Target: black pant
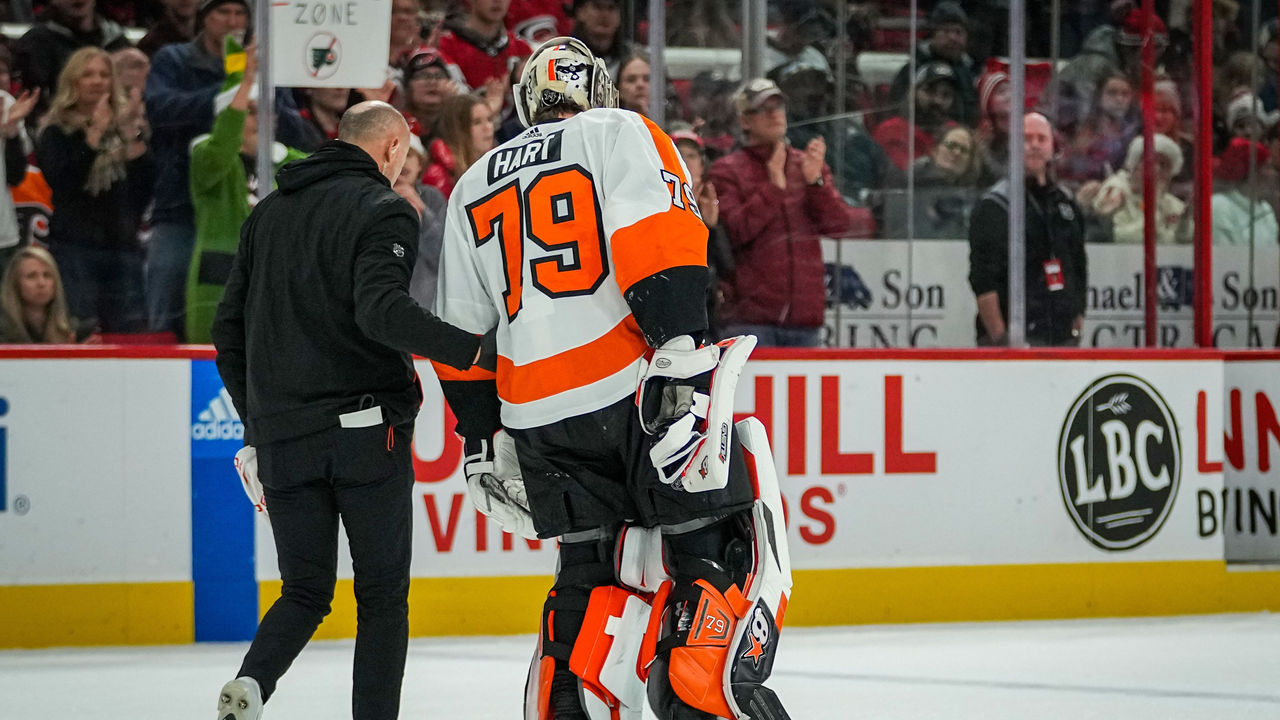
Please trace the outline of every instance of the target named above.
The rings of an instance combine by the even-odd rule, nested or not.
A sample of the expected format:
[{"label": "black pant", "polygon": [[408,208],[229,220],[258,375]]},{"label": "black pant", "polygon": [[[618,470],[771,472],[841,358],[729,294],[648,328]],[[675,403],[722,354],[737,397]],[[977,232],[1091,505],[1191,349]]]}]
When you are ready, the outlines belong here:
[{"label": "black pant", "polygon": [[397,717],[407,648],[412,511],[411,424],[390,431],[386,425],[351,429],[335,428],[294,439],[266,444],[258,448],[259,475],[263,484],[283,582],[282,595],[264,616],[238,675],[257,679],[266,699],[330,610],[336,579],[339,517],[346,530],[353,562],[358,621],[354,658],[352,712],[354,720],[393,720]]}]

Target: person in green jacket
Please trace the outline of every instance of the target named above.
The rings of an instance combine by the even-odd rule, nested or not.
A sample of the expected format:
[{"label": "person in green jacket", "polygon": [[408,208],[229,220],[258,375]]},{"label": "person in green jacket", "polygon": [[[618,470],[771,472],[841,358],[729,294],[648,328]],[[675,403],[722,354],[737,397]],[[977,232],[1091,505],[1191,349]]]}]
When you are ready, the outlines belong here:
[{"label": "person in green jacket", "polygon": [[[240,239],[240,228],[260,195],[256,174],[257,133],[256,104],[257,87],[253,80],[256,69],[256,42],[243,49],[232,36],[225,39],[226,82],[214,102],[215,119],[211,134],[198,137],[191,145],[190,188],[196,219],[196,241],[188,274],[186,306],[186,340],[191,343],[211,343],[210,330]],[[285,163],[305,157],[306,153],[274,142],[271,155],[277,170]]]}]

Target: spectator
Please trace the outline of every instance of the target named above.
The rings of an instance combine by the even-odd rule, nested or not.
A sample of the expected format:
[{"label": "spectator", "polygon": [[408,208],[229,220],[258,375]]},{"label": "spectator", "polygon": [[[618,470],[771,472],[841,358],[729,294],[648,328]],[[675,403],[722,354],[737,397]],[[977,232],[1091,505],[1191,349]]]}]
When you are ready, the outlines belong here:
[{"label": "spectator", "polygon": [[866,131],[858,116],[850,114],[836,116],[833,103],[835,81],[827,71],[820,67],[803,65],[803,61],[797,61],[773,70],[771,77],[784,92],[788,111],[788,140],[793,147],[806,147],[815,137],[834,138],[843,136],[843,155],[837,155],[839,149],[834,142],[827,144],[826,161],[835,174],[837,188],[842,195],[864,204],[870,202],[872,193],[884,187],[900,171],[891,165],[885,153]]},{"label": "spectator", "polygon": [[647,55],[637,53],[632,55],[621,63],[618,79],[619,107],[636,112],[647,117],[649,116],[650,96],[650,84],[649,80],[651,68]]},{"label": "spectator", "polygon": [[447,200],[439,190],[421,181],[426,160],[425,152],[420,140],[411,135],[404,167],[393,185],[393,189],[413,205],[419,216],[418,253],[409,283],[409,294],[422,307],[433,307],[436,292],[440,257],[443,241]]},{"label": "spectator", "polygon": [[732,101],[736,86],[733,82],[713,71],[701,71],[690,80],[688,114],[698,135],[703,139],[709,160],[713,161],[732,150],[737,143],[738,119]]},{"label": "spectator", "polygon": [[571,36],[583,40],[596,58],[604,62],[611,78],[619,77],[620,66],[624,59],[635,52],[634,46],[622,37],[621,8],[618,0],[572,0],[574,27]]},{"label": "spectator", "polygon": [[127,98],[136,90],[140,98],[145,88],[146,80],[150,70],[150,58],[139,49],[132,47],[126,47],[111,53],[112,62],[120,89]]},{"label": "spectator", "polygon": [[734,270],[733,250],[723,226],[720,221],[719,202],[714,184],[707,179],[707,165],[703,141],[687,123],[674,123],[669,133],[688,169],[694,197],[701,213],[701,217],[708,230],[707,264],[710,276],[708,286],[708,309],[709,331],[712,337],[721,337],[720,317],[724,299],[723,284]]},{"label": "spectator", "polygon": [[144,328],[142,261],[138,230],[154,178],[154,164],[145,142],[143,129],[129,120],[138,114],[118,92],[109,55],[97,47],[84,47],[70,56],[59,78],[57,92],[50,104],[34,153],[52,190],[54,208],[48,244],[60,263],[72,314],[80,318],[93,319],[104,332],[135,332]]},{"label": "spectator", "polygon": [[720,202],[720,216],[734,249],[734,271],[725,286],[724,335],[755,334],[762,345],[816,346],[821,343],[825,309],[824,267],[819,236],[842,236],[851,232],[857,215],[837,194],[831,170],[824,164],[825,141],[815,137],[804,150],[791,149],[786,142],[787,125],[785,97],[771,80],[760,78],[746,82],[733,99],[746,137],[745,147],[714,162],[709,173]]},{"label": "spectator", "polygon": [[[1139,244],[1144,242],[1143,181],[1142,167],[1144,140],[1141,135],[1130,141],[1123,168],[1110,176],[1101,184],[1094,182],[1081,188],[1077,198],[1088,213],[1103,219],[1103,237],[1089,237],[1090,241],[1111,241],[1119,243]],[[1169,192],[1171,180],[1182,168],[1183,156],[1176,142],[1164,135],[1156,134],[1153,139],[1157,155],[1155,164],[1156,206],[1155,215],[1157,244],[1191,243],[1192,229],[1190,214],[1186,212],[1186,205]]]},{"label": "spectator", "polygon": [[495,113],[500,111],[511,92],[514,75],[522,69],[524,61],[532,52],[528,45],[506,29],[504,22],[511,0],[470,0],[470,11],[459,20],[447,21],[439,40],[439,52],[458,66],[467,85],[474,90],[482,92]]},{"label": "spectator", "polygon": [[[7,187],[12,188],[20,185],[26,179],[28,144],[22,121],[30,114],[38,100],[39,90],[23,92],[17,100],[5,90],[0,89],[0,143],[4,150],[0,153],[0,172],[5,178]],[[0,190],[0,268],[6,267],[9,259],[24,243],[13,196],[10,192]],[[7,49],[0,45],[0,88],[10,87],[8,66],[10,57]]]},{"label": "spectator", "polygon": [[[954,121],[955,98],[958,93],[958,84],[956,76],[950,65],[935,62],[920,66],[916,75],[915,88],[915,125],[911,126],[908,120],[907,98],[903,98],[899,114],[880,123],[873,132],[873,137],[896,167],[904,171],[910,162],[929,153],[932,148],[933,139],[944,124]],[[909,135],[914,135],[914,155],[909,148]]]},{"label": "spectator", "polygon": [[1141,126],[1141,118],[1134,107],[1132,86],[1127,76],[1117,71],[1101,81],[1092,109],[1076,130],[1065,155],[1057,170],[1058,179],[1074,190],[1090,180],[1101,180],[1109,176],[1124,160],[1128,141]]},{"label": "spectator", "polygon": [[[896,193],[887,199],[885,210],[886,238],[965,238],[970,212],[977,198],[977,182],[983,175],[975,134],[969,128],[957,125],[942,130],[929,155],[914,161],[914,192],[909,203],[905,193]],[[907,222],[908,212],[914,215],[914,223],[908,234]]]},{"label": "spectator", "polygon": [[0,343],[30,344],[35,343],[67,344],[76,342],[88,335],[87,331],[80,331],[78,323],[69,315],[67,302],[56,262],[51,254],[39,245],[21,248],[6,264],[0,282]]},{"label": "spectator", "polygon": [[[257,68],[255,47],[243,48],[229,36],[225,40],[228,65],[233,67],[242,65],[243,69],[229,73],[214,103],[216,114],[211,134],[195,141],[191,150],[190,192],[195,213],[196,239],[186,285],[186,342],[211,344],[210,331],[217,306],[223,294],[240,239],[240,229],[256,202],[270,190],[260,187],[256,161],[258,150],[257,87],[253,80]],[[287,162],[307,157],[304,152],[274,142],[271,158],[277,170]]]},{"label": "spectator", "polygon": [[[973,59],[967,54],[969,25],[967,16],[958,3],[944,0],[936,5],[929,19],[930,38],[928,42],[919,44],[915,51],[917,68],[934,63],[942,63],[950,68],[955,78],[956,93],[951,114],[954,120],[973,127],[978,121],[978,104]],[[890,97],[892,101],[900,101],[906,97],[909,85],[910,64],[906,64],[898,73],[891,88]]]},{"label": "spectator", "polygon": [[318,145],[326,141],[336,139],[341,116],[352,104],[351,99],[352,91],[347,88],[308,88],[303,91],[305,99],[304,105],[299,111],[300,116],[306,121],[313,137],[313,142]]},{"label": "spectator", "polygon": [[984,74],[979,83],[979,111],[980,119],[977,132],[979,155],[986,174],[980,184],[989,185],[1008,175],[1008,161],[1011,96],[1011,88],[1008,75],[1000,71]]},{"label": "spectator", "polygon": [[1231,101],[1227,108],[1226,115],[1226,122],[1231,138],[1242,138],[1252,141],[1261,141],[1267,128],[1276,122],[1280,113],[1267,113],[1263,108],[1262,101],[1254,94],[1242,94]]},{"label": "spectator", "polygon": [[15,43],[14,48],[19,80],[24,88],[42,90],[42,100],[37,107],[37,113],[42,114],[47,107],[63,67],[71,54],[80,48],[89,46],[111,51],[131,46],[122,29],[116,22],[105,19],[95,12],[95,0],[49,0],[49,4],[40,19]]},{"label": "spectator", "polygon": [[[1087,262],[1084,243],[1084,227],[1080,210],[1071,194],[1051,180],[1051,164],[1054,153],[1053,131],[1047,118],[1038,112],[1025,115],[1025,170],[1026,174],[1025,257],[1026,341],[1032,345],[1077,345],[1084,315],[1087,286]],[[972,213],[969,230],[970,256],[969,281],[978,302],[977,335],[979,345],[1006,345],[1008,314],[1009,180],[999,182],[984,195]]]},{"label": "spectator", "polygon": [[195,37],[197,12],[201,0],[161,0],[162,12],[159,20],[138,43],[137,47],[149,57],[153,57],[163,47],[168,44],[188,42]]},{"label": "spectator", "polygon": [[[1127,14],[1119,27],[1108,25],[1098,27],[1085,39],[1083,50],[1064,67],[1058,78],[1058,120],[1061,126],[1072,127],[1088,113],[1090,99],[1094,97],[1103,81],[1118,70],[1129,77],[1131,85],[1137,84],[1141,77],[1141,50],[1144,28],[1144,20],[1142,11],[1134,7]],[[1156,70],[1159,66],[1164,50],[1168,45],[1168,32],[1162,20],[1155,16],[1152,35],[1156,53]]]},{"label": "spectator", "polygon": [[423,28],[420,7],[417,0],[392,0],[388,66],[403,69],[409,60],[424,47],[422,32]]},{"label": "spectator", "polygon": [[[197,19],[197,34],[190,42],[166,45],[154,57],[145,92],[147,116],[153,131],[152,146],[158,168],[151,222],[152,232],[148,247],[146,282],[147,309],[152,332],[173,332],[181,339],[186,295],[185,286],[195,239],[195,223],[189,183],[190,144],[197,136],[210,132],[214,118],[213,103],[225,79],[223,44],[226,36],[244,37],[250,22],[248,0],[202,0]],[[289,146],[312,151],[307,129],[293,104],[289,91],[283,88],[276,93],[277,139]]]},{"label": "spectator", "polygon": [[536,47],[552,37],[572,34],[573,24],[565,11],[565,3],[560,0],[512,0],[505,19],[506,27],[517,37],[532,47]]},{"label": "spectator", "polygon": [[716,0],[674,0],[670,6],[666,27],[666,42],[668,47],[737,48],[741,46],[741,38],[736,28],[737,22],[730,13],[727,3]]},{"label": "spectator", "polygon": [[820,68],[830,73],[830,69],[825,56],[815,45],[831,40],[835,35],[835,24],[830,15],[819,7],[817,0],[781,0],[778,4],[779,28],[773,37],[767,38],[764,59],[767,74],[785,65],[797,63]]},{"label": "spectator", "polygon": [[1155,133],[1164,135],[1174,140],[1178,145],[1184,159],[1181,171],[1174,176],[1171,186],[1171,192],[1186,203],[1192,197],[1194,182],[1194,170],[1190,161],[1194,156],[1194,147],[1193,136],[1187,131],[1183,115],[1181,97],[1176,86],[1172,81],[1162,80],[1155,83],[1153,93],[1153,129]]},{"label": "spectator", "polygon": [[448,199],[459,177],[485,153],[494,147],[494,125],[489,108],[483,101],[472,95],[463,94],[447,99],[444,103],[437,124],[437,136],[427,148],[429,164],[425,171],[424,182],[440,191]]},{"label": "spectator", "polygon": [[445,60],[434,50],[425,50],[412,57],[405,70],[405,99],[402,111],[409,121],[412,133],[428,144],[435,131],[435,126],[445,101],[458,93],[458,83],[450,73],[450,69]]},{"label": "spectator", "polygon": [[[1271,161],[1271,154],[1263,144],[1236,137],[1221,155],[1215,173],[1215,186],[1212,198],[1213,240],[1215,244],[1243,246],[1254,245],[1276,246],[1280,232],[1274,210],[1270,203],[1271,198],[1262,195],[1268,185],[1256,181],[1256,173],[1251,179],[1250,170],[1259,171]],[[1250,153],[1254,155],[1251,168]]]}]

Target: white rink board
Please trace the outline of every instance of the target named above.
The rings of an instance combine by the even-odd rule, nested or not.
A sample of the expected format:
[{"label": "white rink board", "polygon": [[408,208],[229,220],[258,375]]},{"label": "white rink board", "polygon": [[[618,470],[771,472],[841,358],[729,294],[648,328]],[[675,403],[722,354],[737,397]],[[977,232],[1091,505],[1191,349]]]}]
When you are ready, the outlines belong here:
[{"label": "white rink board", "polygon": [[[823,242],[824,261],[853,266],[872,294],[869,308],[838,307],[827,311],[828,336],[836,347],[974,347],[976,302],[968,281],[969,247],[966,240],[887,241],[883,240],[828,240]],[[1256,248],[1251,273],[1248,248],[1214,247],[1213,254],[1214,345],[1223,348],[1274,347],[1280,313],[1280,278],[1274,270],[1280,263],[1280,249]],[[1140,347],[1144,346],[1143,258],[1141,245],[1090,244],[1086,246],[1089,291],[1081,344],[1086,347]],[[1192,281],[1193,247],[1180,245],[1157,247],[1158,338],[1160,347],[1194,347],[1192,295],[1187,287]]]},{"label": "white rink board", "polygon": [[[1221,437],[1222,361],[1210,359],[1145,361],[923,361],[759,360],[750,362],[738,389],[737,408],[760,415],[770,431],[783,494],[788,506],[791,551],[796,569],[955,566],[1015,564],[1222,560],[1223,540],[1219,530],[1203,534],[1196,500],[1201,493],[1221,494],[1222,471],[1201,472],[1197,456],[1197,397],[1204,392],[1206,435]],[[1179,433],[1180,485],[1166,518],[1151,538],[1133,549],[1107,550],[1088,541],[1067,512],[1058,477],[1059,439],[1075,399],[1096,379],[1115,373],[1131,373],[1152,386],[1166,403]],[[478,541],[475,511],[469,506],[455,441],[447,440],[439,391],[427,364],[418,364],[426,396],[416,432],[415,453],[419,462],[414,535],[413,577],[540,575],[554,571],[555,560],[551,542],[534,552],[518,539],[504,550],[500,533],[490,526]],[[888,472],[886,438],[898,424],[886,416],[886,378],[901,378],[901,452],[934,454],[933,472]],[[260,519],[258,529],[258,579],[277,578],[270,534]],[[871,454],[871,474],[831,470],[856,452]],[[846,459],[823,460],[824,407],[830,456],[842,452]],[[824,394],[824,385],[838,387],[839,403]],[[771,393],[756,396],[757,380],[772,387]],[[341,576],[352,577],[343,551]],[[1210,460],[1218,459],[1218,448],[1211,445]]]},{"label": "white rink board", "polygon": [[7,511],[0,513],[0,586],[93,583],[190,581],[191,577],[190,360],[17,359],[3,361],[0,390],[9,410],[0,420],[7,435]]},{"label": "white rink board", "polygon": [[[1220,455],[1227,493],[1219,498],[1219,514],[1223,519],[1227,558],[1231,561],[1280,563],[1280,518],[1276,508],[1280,500],[1280,423],[1277,419],[1277,410],[1280,406],[1280,362],[1274,359],[1246,361],[1237,358],[1226,363],[1223,416],[1226,446]],[[1260,452],[1265,445],[1266,459]]]}]

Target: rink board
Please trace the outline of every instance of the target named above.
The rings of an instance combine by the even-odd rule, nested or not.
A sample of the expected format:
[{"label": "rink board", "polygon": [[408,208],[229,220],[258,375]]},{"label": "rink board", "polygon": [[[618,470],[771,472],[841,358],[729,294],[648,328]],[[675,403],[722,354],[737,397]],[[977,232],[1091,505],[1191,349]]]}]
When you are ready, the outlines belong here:
[{"label": "rink board", "polygon": [[[1280,424],[1263,417],[1280,402],[1280,355],[1250,354],[1246,363],[1209,351],[1130,352],[826,351],[804,354],[760,350],[739,384],[738,410],[759,416],[770,434],[787,511],[796,585],[786,622],[794,625],[1043,618],[1280,610],[1280,571],[1228,568],[1223,558],[1276,561],[1274,453],[1280,453]],[[157,359],[105,347],[87,352],[0,350],[0,497],[0,647],[244,640],[280,589],[268,523],[245,503],[229,460],[241,443],[207,350],[185,349]],[[428,364],[418,363],[426,395],[415,433],[415,522],[411,630],[415,636],[532,632],[555,565],[554,543],[517,540],[486,524],[466,500],[459,442]],[[356,628],[350,564],[343,550],[333,611],[318,636],[349,637]],[[1233,389],[1243,408],[1237,421],[1229,404]]]}]

